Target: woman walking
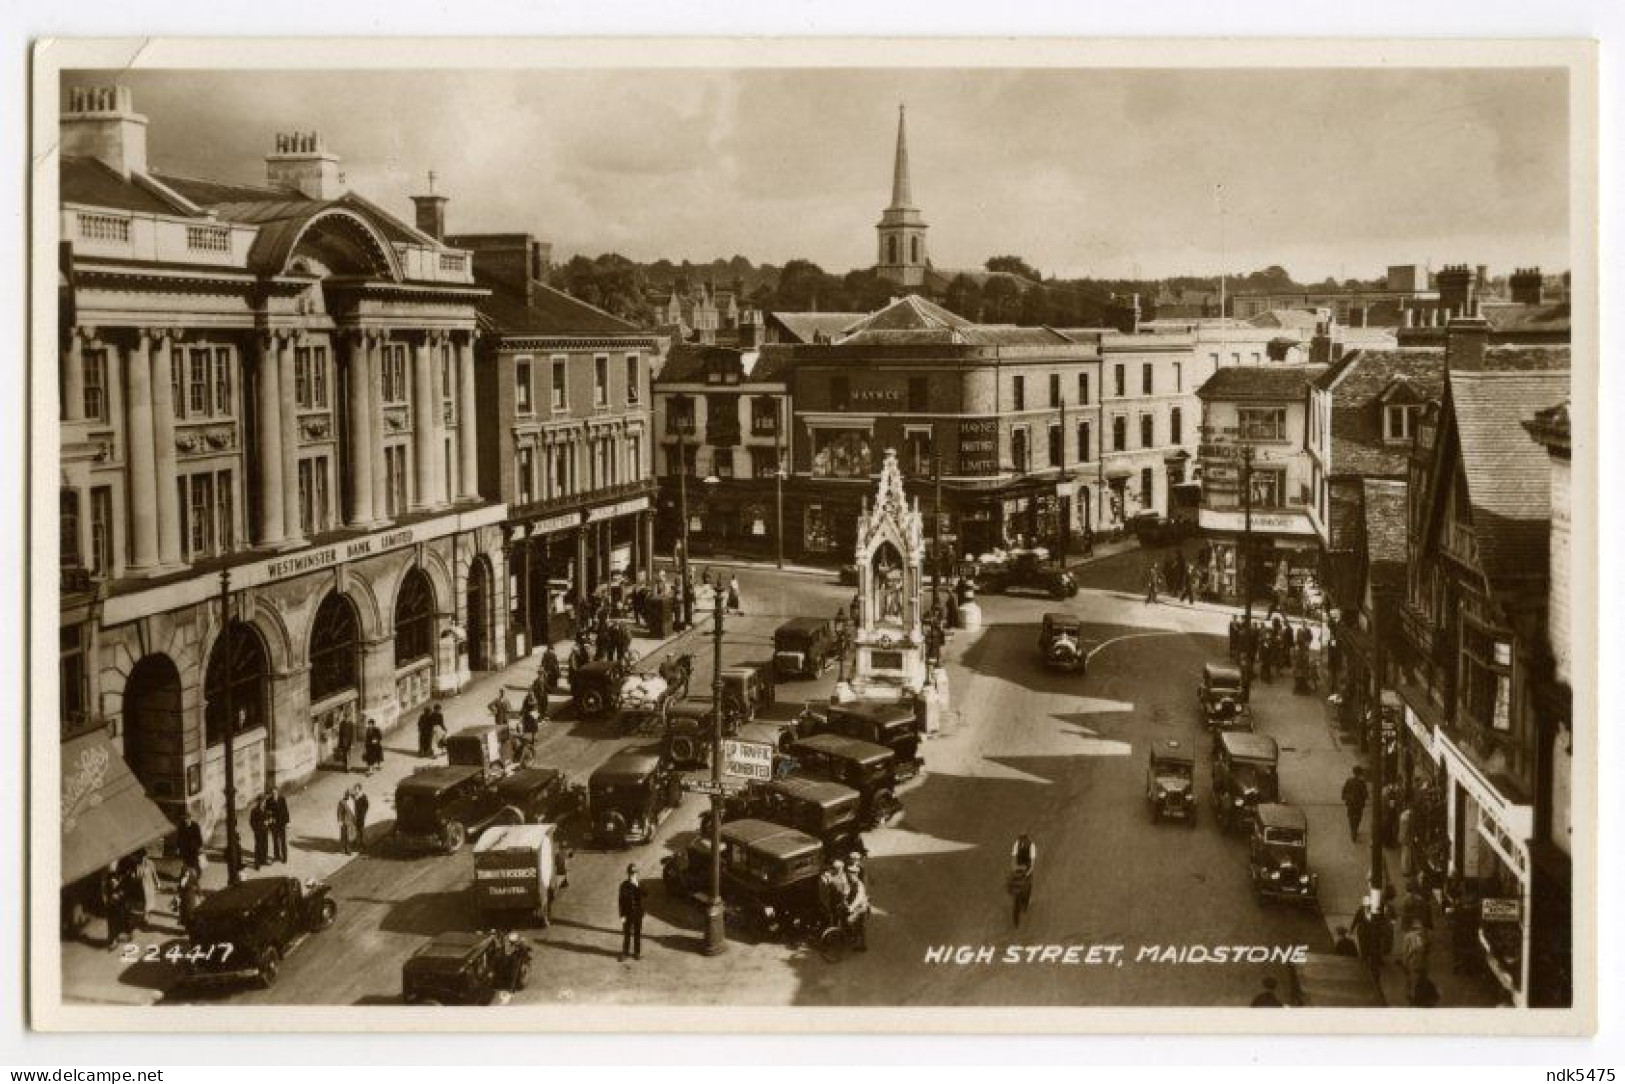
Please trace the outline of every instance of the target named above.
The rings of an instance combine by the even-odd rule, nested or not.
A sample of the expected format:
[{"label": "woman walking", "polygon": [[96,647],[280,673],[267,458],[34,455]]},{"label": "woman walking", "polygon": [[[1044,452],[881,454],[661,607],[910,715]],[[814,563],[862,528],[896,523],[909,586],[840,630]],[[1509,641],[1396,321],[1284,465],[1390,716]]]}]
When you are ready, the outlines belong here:
[{"label": "woman walking", "polygon": [[371,775],[381,769],[384,758],[383,736],[376,720],[370,718],[365,732],[363,758],[367,773]]}]

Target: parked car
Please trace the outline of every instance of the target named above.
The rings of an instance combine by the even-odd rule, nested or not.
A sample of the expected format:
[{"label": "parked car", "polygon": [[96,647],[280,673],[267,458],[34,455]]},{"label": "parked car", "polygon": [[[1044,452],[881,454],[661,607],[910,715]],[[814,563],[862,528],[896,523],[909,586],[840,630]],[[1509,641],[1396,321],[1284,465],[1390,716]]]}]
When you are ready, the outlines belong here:
[{"label": "parked car", "polygon": [[622,846],[649,841],[657,827],[682,800],[681,775],[658,748],[627,749],[612,756],[590,775],[588,786],[588,798],[593,840],[603,846]]},{"label": "parked car", "polygon": [[1318,876],[1309,866],[1307,819],[1300,808],[1266,801],[1255,808],[1249,854],[1249,865],[1254,893],[1261,902],[1275,900],[1304,904],[1318,908]]},{"label": "parked car", "polygon": [[1082,673],[1086,670],[1087,654],[1083,648],[1082,623],[1077,616],[1063,612],[1050,612],[1043,615],[1038,643],[1040,655],[1046,665],[1053,668]]},{"label": "parked car", "polygon": [[[690,697],[668,703],[665,710],[662,737],[662,746],[667,757],[674,765],[681,767],[708,767],[711,762],[714,739],[714,704],[710,698]],[[724,738],[734,736],[738,729],[734,714],[727,711],[725,706],[722,729]]]},{"label": "parked car", "polygon": [[722,671],[722,696],[726,717],[731,717],[735,726],[753,720],[760,711],[776,702],[776,696],[773,663],[769,661],[745,664],[726,668]]},{"label": "parked car", "polygon": [[[790,827],[749,818],[726,822],[721,829],[721,888],[727,916],[747,931],[781,937],[796,930],[817,929],[822,925],[822,909],[818,891],[819,875],[824,861],[820,841]],[[708,890],[712,856],[709,833],[697,833],[686,848],[663,859],[662,876],[669,894],[694,899]]]},{"label": "parked car", "polygon": [[279,876],[247,879],[207,896],[194,912],[187,928],[188,941],[186,982],[191,985],[216,985],[256,978],[266,989],[275,984],[282,961],[313,933],[332,927],[337,915],[337,906],[326,883]]},{"label": "parked car", "polygon": [[448,931],[437,935],[405,961],[402,968],[403,999],[407,1004],[430,1005],[488,1005],[501,994],[515,992],[526,987],[532,964],[532,947],[515,933],[505,935],[495,932]]},{"label": "parked car", "polygon": [[1010,551],[1003,561],[982,566],[977,587],[982,592],[995,594],[1016,591],[1038,591],[1058,600],[1074,597],[1079,591],[1074,576],[1062,569],[1049,565],[1037,552],[1029,550]]},{"label": "parked car", "polygon": [[901,813],[901,804],[895,794],[898,767],[895,754],[891,748],[831,733],[822,733],[798,739],[792,746],[790,754],[795,763],[797,773],[840,783],[859,792],[862,798],[860,816],[866,828],[891,822]]},{"label": "parked car", "polygon": [[1153,821],[1171,818],[1183,819],[1188,826],[1194,827],[1197,817],[1194,787],[1194,754],[1186,743],[1171,738],[1152,741],[1146,772],[1146,797]]},{"label": "parked car", "polygon": [[1195,524],[1186,518],[1166,518],[1158,511],[1148,510],[1137,513],[1130,518],[1127,528],[1136,538],[1142,548],[1152,548],[1176,544],[1195,533]]},{"label": "parked car", "polygon": [[915,706],[910,702],[895,701],[855,700],[847,703],[834,703],[820,707],[806,706],[800,717],[801,731],[805,734],[831,733],[892,749],[895,759],[894,786],[917,777],[923,768],[923,759],[919,753],[921,730]]},{"label": "parked car", "polygon": [[1206,663],[1203,668],[1202,680],[1196,694],[1206,727],[1215,731],[1237,730],[1250,731],[1253,725],[1247,694],[1240,669],[1232,665],[1220,663]]},{"label": "parked car", "polygon": [[448,764],[481,768],[494,767],[503,768],[528,766],[533,756],[530,746],[521,744],[517,730],[506,724],[481,724],[461,729],[444,739]]},{"label": "parked car", "polygon": [[613,710],[619,706],[622,692],[622,684],[627,669],[619,663],[611,660],[596,660],[572,669],[569,674],[569,685],[575,710],[584,717],[593,718]]},{"label": "parked car", "polygon": [[1217,735],[1212,754],[1212,800],[1220,827],[1226,830],[1248,817],[1258,805],[1278,801],[1278,746],[1274,738],[1245,732],[1226,731]]},{"label": "parked car", "polygon": [[774,634],[774,661],[779,681],[795,678],[817,679],[835,656],[835,635],[833,622],[829,618],[799,617],[780,625]]},{"label": "parked car", "polygon": [[580,788],[571,786],[563,773],[551,768],[525,768],[503,773],[467,766],[448,766],[423,769],[399,781],[395,794],[396,818],[394,833],[397,841],[407,846],[431,845],[448,853],[458,851],[469,838],[493,824],[512,824],[550,822],[574,828],[584,803]]},{"label": "parked car", "polygon": [[819,840],[829,858],[843,857],[853,852],[868,853],[861,832],[862,793],[842,784],[803,776],[794,776],[751,785],[747,790],[747,802],[754,817],[793,828]]}]

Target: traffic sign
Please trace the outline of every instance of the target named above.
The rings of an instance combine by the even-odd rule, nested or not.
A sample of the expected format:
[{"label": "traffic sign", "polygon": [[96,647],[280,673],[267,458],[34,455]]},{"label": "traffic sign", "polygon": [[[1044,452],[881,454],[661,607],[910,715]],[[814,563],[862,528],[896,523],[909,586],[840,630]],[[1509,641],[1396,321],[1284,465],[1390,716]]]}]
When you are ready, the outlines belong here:
[{"label": "traffic sign", "polygon": [[775,747],[769,743],[724,739],[723,744],[723,774],[739,778],[766,781],[771,780]]},{"label": "traffic sign", "polygon": [[685,778],[681,784],[684,791],[715,796],[726,794],[726,789],[722,784],[707,780],[691,779]]}]

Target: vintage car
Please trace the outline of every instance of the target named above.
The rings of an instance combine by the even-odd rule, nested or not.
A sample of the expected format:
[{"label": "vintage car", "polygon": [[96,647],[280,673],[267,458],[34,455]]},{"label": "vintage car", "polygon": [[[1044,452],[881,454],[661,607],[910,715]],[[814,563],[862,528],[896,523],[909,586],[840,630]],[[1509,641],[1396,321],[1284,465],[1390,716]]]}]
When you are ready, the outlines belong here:
[{"label": "vintage car", "polygon": [[1254,727],[1240,668],[1228,664],[1208,663],[1203,666],[1202,680],[1197,692],[1198,701],[1206,727],[1214,731],[1237,730],[1250,730]]},{"label": "vintage car", "polygon": [[988,593],[1006,593],[1017,590],[1028,590],[1041,592],[1055,599],[1073,598],[1079,591],[1074,576],[1062,569],[1050,566],[1039,553],[1031,550],[1010,551],[1004,560],[981,566],[976,589]]},{"label": "vintage car", "polygon": [[556,824],[495,825],[483,833],[474,846],[474,871],[471,889],[476,906],[493,925],[508,927],[533,918],[545,927],[551,923],[551,908],[556,894],[565,882],[565,852],[559,841]]},{"label": "vintage car", "polygon": [[1171,818],[1183,819],[1188,826],[1194,826],[1197,818],[1194,784],[1194,755],[1188,744],[1175,739],[1159,739],[1152,742],[1146,773],[1146,797],[1153,821]]},{"label": "vintage car", "polygon": [[580,788],[571,786],[563,773],[551,768],[524,768],[505,773],[466,766],[447,766],[421,769],[398,782],[395,797],[396,818],[394,830],[396,840],[407,847],[429,845],[453,854],[472,836],[492,825],[550,822],[574,828],[585,801]]},{"label": "vintage car", "polygon": [[801,721],[798,717],[789,719],[760,719],[741,725],[732,736],[740,740],[772,745],[779,754],[787,754],[794,743],[804,732]]},{"label": "vintage car", "polygon": [[814,707],[810,703],[799,716],[801,733],[806,734],[830,733],[890,748],[895,756],[894,786],[919,776],[924,760],[919,753],[921,730],[916,708],[909,702],[856,700]]},{"label": "vintage car", "polygon": [[1125,528],[1134,535],[1141,547],[1152,548],[1176,544],[1195,533],[1194,524],[1183,518],[1167,518],[1155,510],[1145,510],[1131,516]]},{"label": "vintage car", "polygon": [[[748,818],[726,822],[721,829],[721,887],[726,916],[745,932],[779,937],[797,930],[817,929],[823,924],[818,885],[825,854],[819,840],[787,826]],[[711,865],[710,835],[699,832],[686,848],[663,859],[662,879],[671,895],[701,900],[708,890]]]},{"label": "vintage car", "polygon": [[[724,799],[724,822],[748,818],[764,820],[796,829],[818,839],[829,858],[840,858],[855,852],[868,854],[862,837],[860,817],[863,796],[857,791],[838,783],[806,776],[791,776],[766,782],[752,781],[741,789],[729,792]],[[710,833],[712,811],[707,809],[701,812],[699,829],[703,833]]]},{"label": "vintage car", "polygon": [[1038,644],[1041,656],[1047,666],[1081,673],[1086,669],[1087,655],[1083,645],[1081,620],[1074,615],[1062,612],[1050,612],[1043,615]]},{"label": "vintage car", "polygon": [[449,931],[437,935],[408,958],[402,966],[403,999],[407,1004],[430,1005],[488,1005],[502,994],[522,990],[528,980],[532,961],[532,949],[528,942],[517,935],[494,932]]},{"label": "vintage car", "polygon": [[569,673],[569,686],[575,710],[583,717],[593,718],[613,710],[619,706],[626,668],[613,660],[596,660],[572,669]]},{"label": "vintage car", "polygon": [[657,827],[682,800],[681,775],[657,747],[625,750],[612,756],[591,774],[587,785],[592,837],[599,845],[620,847],[649,841]]},{"label": "vintage car", "polygon": [[1240,821],[1250,818],[1253,809],[1260,804],[1274,802],[1278,799],[1278,747],[1274,738],[1245,732],[1226,731],[1217,735],[1212,754],[1212,799],[1217,819],[1222,829],[1228,830]]},{"label": "vintage car", "polygon": [[766,661],[738,665],[722,670],[722,695],[726,717],[731,717],[735,725],[750,721],[763,709],[776,703],[776,695],[773,662]]},{"label": "vintage car", "polygon": [[450,765],[484,768],[489,767],[507,768],[528,766],[532,757],[532,748],[521,743],[516,729],[506,724],[481,724],[461,729],[445,738],[445,750]]},{"label": "vintage car", "polygon": [[1249,855],[1250,874],[1255,895],[1261,902],[1279,900],[1318,906],[1318,874],[1311,871],[1308,858],[1308,823],[1303,811],[1296,807],[1272,802],[1264,802],[1255,807]]},{"label": "vintage car", "polygon": [[[682,767],[705,767],[710,766],[714,740],[714,702],[709,698],[689,697],[668,703],[665,710],[662,746],[669,760],[675,765]],[[723,737],[733,737],[739,728],[734,716],[725,709],[723,715]]]},{"label": "vintage car", "polygon": [[832,733],[823,733],[800,738],[792,745],[790,752],[797,773],[836,782],[858,791],[861,797],[860,818],[865,829],[891,822],[901,813],[902,808],[896,793],[898,764],[892,748]]},{"label": "vintage car", "polygon": [[827,618],[799,617],[780,625],[774,632],[774,662],[779,680],[796,678],[817,679],[836,655],[834,623]]},{"label": "vintage car", "polygon": [[185,955],[188,965],[186,984],[203,986],[255,979],[268,988],[275,983],[283,959],[314,932],[332,927],[338,911],[327,884],[281,876],[247,879],[207,896],[198,906],[187,927],[189,948]]}]

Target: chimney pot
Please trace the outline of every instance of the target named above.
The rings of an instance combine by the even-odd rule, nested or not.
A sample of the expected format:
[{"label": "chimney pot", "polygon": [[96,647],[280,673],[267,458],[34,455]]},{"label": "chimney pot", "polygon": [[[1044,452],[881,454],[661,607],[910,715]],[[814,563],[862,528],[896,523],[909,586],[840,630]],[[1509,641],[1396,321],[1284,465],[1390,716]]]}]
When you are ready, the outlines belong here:
[{"label": "chimney pot", "polygon": [[125,177],[147,171],[147,118],[134,112],[132,94],[128,86],[70,87],[66,111],[62,117],[60,126],[63,155],[95,158]]}]

